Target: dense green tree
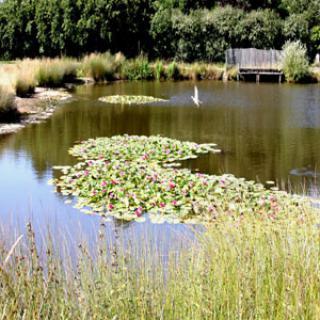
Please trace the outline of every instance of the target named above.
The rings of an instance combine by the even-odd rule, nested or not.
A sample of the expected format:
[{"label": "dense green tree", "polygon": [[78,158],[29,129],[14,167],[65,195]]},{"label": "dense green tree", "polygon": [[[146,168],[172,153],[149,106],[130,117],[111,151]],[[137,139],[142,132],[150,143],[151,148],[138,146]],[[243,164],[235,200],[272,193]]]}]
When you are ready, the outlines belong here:
[{"label": "dense green tree", "polygon": [[274,12],[268,9],[253,11],[249,12],[241,22],[242,28],[241,36],[242,42],[242,46],[247,47],[253,47],[262,49],[265,48],[280,48],[282,44],[282,22],[279,16]]},{"label": "dense green tree", "polygon": [[143,53],[155,58],[176,59],[188,61],[199,60],[223,60],[225,49],[235,47],[280,48],[286,40],[298,40],[305,44],[310,58],[319,50],[320,8],[320,0],[4,0],[0,1],[0,54],[2,58],[9,59],[24,57],[69,55],[78,56],[95,51],[100,52],[107,51],[116,52],[121,51],[129,57]]}]

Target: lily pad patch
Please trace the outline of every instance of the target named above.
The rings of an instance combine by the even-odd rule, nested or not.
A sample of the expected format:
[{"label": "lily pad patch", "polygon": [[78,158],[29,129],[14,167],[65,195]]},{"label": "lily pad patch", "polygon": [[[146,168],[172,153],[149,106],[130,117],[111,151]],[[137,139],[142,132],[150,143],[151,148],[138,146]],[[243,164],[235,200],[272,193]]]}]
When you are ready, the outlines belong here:
[{"label": "lily pad patch", "polygon": [[181,141],[155,136],[150,137],[125,135],[108,138],[100,138],[87,140],[70,149],[71,154],[82,159],[73,166],[59,167],[63,173],[59,178],[52,180],[56,187],[63,195],[75,197],[77,208],[105,216],[113,216],[120,219],[143,221],[143,214],[148,213],[152,221],[156,223],[167,221],[172,223],[183,222],[211,222],[221,217],[235,218],[244,215],[254,215],[265,218],[276,219],[288,214],[301,214],[304,203],[300,197],[294,197],[284,192],[269,190],[260,184],[230,175],[217,176],[191,172],[190,170],[164,166],[180,160],[196,157],[198,154],[210,152],[214,146]]},{"label": "lily pad patch", "polygon": [[158,98],[150,96],[136,95],[110,95],[112,96],[107,96],[99,98],[99,101],[111,104],[123,104],[121,105],[128,104],[128,105],[135,104],[145,104],[149,103],[164,102],[169,100],[167,100]]}]

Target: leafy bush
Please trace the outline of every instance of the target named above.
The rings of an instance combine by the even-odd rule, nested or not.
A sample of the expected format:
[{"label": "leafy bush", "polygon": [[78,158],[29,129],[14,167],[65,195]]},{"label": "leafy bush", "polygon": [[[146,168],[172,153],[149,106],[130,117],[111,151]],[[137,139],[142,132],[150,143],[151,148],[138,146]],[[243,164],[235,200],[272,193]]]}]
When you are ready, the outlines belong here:
[{"label": "leafy bush", "polygon": [[279,16],[269,9],[261,10],[253,11],[249,12],[240,23],[241,25],[241,45],[244,47],[253,47],[262,49],[267,48],[273,48],[281,46],[282,42],[282,22]]},{"label": "leafy bush", "polygon": [[307,58],[307,51],[305,46],[299,41],[293,42],[287,42],[283,48],[284,52],[283,61],[283,70],[286,78],[288,82],[297,82],[302,80],[308,75],[309,71],[309,64]]}]

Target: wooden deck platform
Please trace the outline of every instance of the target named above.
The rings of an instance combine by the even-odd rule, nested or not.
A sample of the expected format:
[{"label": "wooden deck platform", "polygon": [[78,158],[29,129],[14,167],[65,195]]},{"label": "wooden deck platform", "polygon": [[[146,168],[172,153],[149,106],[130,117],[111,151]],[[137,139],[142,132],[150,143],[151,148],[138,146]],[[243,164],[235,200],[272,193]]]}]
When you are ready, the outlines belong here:
[{"label": "wooden deck platform", "polygon": [[260,76],[273,76],[278,78],[278,82],[282,82],[283,75],[282,68],[282,58],[283,56],[282,51],[276,50],[263,50],[252,48],[247,49],[228,49],[226,52],[226,70],[231,67],[237,67],[237,79],[244,78],[247,76],[255,76],[256,82],[260,82]]},{"label": "wooden deck platform", "polygon": [[283,76],[283,72],[280,70],[265,69],[249,68],[239,68],[238,70],[237,77],[238,82],[242,76],[243,77],[244,77],[248,75],[257,77],[256,78],[256,82],[259,83],[260,81],[260,77],[263,76],[273,76],[278,78],[278,82],[281,83],[282,81]]}]

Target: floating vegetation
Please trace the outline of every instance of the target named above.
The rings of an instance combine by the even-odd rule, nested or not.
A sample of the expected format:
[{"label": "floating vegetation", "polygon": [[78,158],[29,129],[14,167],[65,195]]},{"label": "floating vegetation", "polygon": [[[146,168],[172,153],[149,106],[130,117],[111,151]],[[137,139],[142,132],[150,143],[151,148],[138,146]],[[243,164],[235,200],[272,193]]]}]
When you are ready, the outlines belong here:
[{"label": "floating vegetation", "polygon": [[161,137],[129,136],[125,135],[108,138],[91,139],[71,148],[70,153],[84,160],[73,166],[57,167],[62,170],[63,175],[53,181],[59,191],[64,195],[77,197],[76,207],[83,210],[104,215],[110,215],[120,219],[142,221],[144,213],[149,213],[153,222],[211,222],[221,217],[234,217],[248,214],[271,219],[277,219],[289,214],[301,214],[304,201],[299,197],[295,197],[284,192],[268,190],[260,184],[230,175],[215,176],[197,173],[193,173],[189,170],[162,166],[168,162],[193,158],[200,153],[206,153],[212,150],[212,146],[180,141]]},{"label": "floating vegetation", "polygon": [[99,102],[100,101],[111,104],[130,104],[128,105],[135,104],[143,104],[168,101],[166,100],[150,96],[136,95],[111,95],[113,96],[108,96],[99,98]]},{"label": "floating vegetation", "polygon": [[90,139],[72,147],[69,152],[74,156],[83,159],[90,159],[95,160],[99,159],[136,161],[141,160],[146,161],[169,162],[180,160],[184,160],[197,157],[197,154],[202,153],[214,152],[217,150],[210,144],[199,144],[191,142],[183,142],[178,140],[156,136],[152,136],[148,137],[144,136],[135,136],[124,135],[120,136],[114,136],[110,138],[105,137],[93,139]]}]

